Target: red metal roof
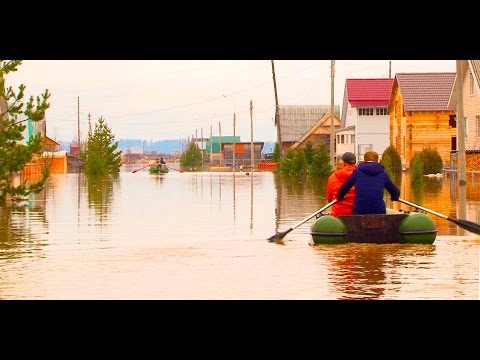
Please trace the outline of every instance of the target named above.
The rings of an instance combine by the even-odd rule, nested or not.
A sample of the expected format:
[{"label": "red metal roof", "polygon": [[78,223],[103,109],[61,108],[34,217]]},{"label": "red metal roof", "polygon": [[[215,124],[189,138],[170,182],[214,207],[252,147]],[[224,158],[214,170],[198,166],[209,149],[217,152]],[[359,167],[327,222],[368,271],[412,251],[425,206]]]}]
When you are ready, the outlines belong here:
[{"label": "red metal roof", "polygon": [[379,106],[388,106],[394,81],[394,79],[377,78],[379,79],[347,79],[346,82],[347,98],[352,107]]},{"label": "red metal roof", "polygon": [[405,111],[431,111],[448,110],[448,105],[449,99],[455,79],[456,73],[397,73],[396,77],[403,100]]}]

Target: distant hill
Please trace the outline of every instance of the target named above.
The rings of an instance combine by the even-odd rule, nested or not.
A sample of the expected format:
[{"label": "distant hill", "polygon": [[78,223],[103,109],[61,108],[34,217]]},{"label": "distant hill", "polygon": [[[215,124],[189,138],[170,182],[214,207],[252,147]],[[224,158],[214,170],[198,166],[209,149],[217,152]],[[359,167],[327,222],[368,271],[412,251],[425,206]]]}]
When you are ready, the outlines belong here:
[{"label": "distant hill", "polygon": [[[181,144],[179,140],[160,140],[156,141],[150,140],[149,141],[140,139],[118,139],[119,147],[124,154],[128,151],[131,153],[140,153],[144,152],[148,153],[153,152],[168,154],[175,152],[181,152],[182,150]],[[263,150],[264,153],[272,152],[275,144],[274,142],[265,142]],[[61,150],[70,151],[70,142],[59,141]]]}]

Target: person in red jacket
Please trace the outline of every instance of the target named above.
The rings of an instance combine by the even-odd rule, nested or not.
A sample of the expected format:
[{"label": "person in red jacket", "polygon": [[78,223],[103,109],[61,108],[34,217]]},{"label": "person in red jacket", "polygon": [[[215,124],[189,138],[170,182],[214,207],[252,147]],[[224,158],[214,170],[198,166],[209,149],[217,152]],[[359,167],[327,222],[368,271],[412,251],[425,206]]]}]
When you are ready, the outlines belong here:
[{"label": "person in red jacket", "polygon": [[[356,161],[356,156],[350,152],[345,152],[340,159],[340,165],[328,179],[327,184],[327,201],[330,202],[337,198],[337,194],[339,189],[353,172],[357,168]],[[337,201],[332,207],[331,215],[334,216],[351,215],[354,203],[355,195],[355,187],[352,187],[341,201]]]}]

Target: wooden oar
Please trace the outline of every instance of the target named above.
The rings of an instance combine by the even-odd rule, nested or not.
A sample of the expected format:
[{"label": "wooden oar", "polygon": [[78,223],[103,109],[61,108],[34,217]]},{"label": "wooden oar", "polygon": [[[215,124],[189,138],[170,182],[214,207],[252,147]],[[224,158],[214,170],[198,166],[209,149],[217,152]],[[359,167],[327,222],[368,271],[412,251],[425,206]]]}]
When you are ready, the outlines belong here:
[{"label": "wooden oar", "polygon": [[132,171],[132,173],[135,173],[151,165],[149,164],[148,164],[143,167],[139,169]]},{"label": "wooden oar", "polygon": [[281,239],[291,231],[298,227],[323,211],[334,204],[334,203],[338,201],[336,199],[331,202],[327,204],[326,205],[307,217],[302,220],[287,230],[283,232],[278,232],[274,235],[269,238],[268,240],[270,241],[274,241],[279,240]]},{"label": "wooden oar", "polygon": [[178,172],[183,173],[183,172],[184,171],[180,170],[170,167],[168,167],[169,169],[174,170]]},{"label": "wooden oar", "polygon": [[475,223],[467,220],[453,218],[448,216],[429,209],[423,207],[413,203],[407,201],[402,199],[399,199],[398,201],[408,205],[422,210],[433,214],[453,222],[459,226],[471,232],[476,234],[480,234],[480,224]]}]

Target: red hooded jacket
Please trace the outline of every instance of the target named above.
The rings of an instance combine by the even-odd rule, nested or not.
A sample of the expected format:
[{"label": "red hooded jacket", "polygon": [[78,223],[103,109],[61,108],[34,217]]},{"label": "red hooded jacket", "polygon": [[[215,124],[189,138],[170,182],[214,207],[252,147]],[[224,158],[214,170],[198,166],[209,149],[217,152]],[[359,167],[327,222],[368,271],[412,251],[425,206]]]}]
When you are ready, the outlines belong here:
[{"label": "red hooded jacket", "polygon": [[[343,166],[337,168],[333,174],[328,178],[327,187],[327,201],[330,202],[337,198],[337,194],[339,189],[343,184],[346,180],[353,172],[357,167],[357,165],[343,163]],[[332,216],[351,215],[354,203],[355,195],[355,187],[352,187],[345,196],[343,200],[333,204],[331,214]]]}]

